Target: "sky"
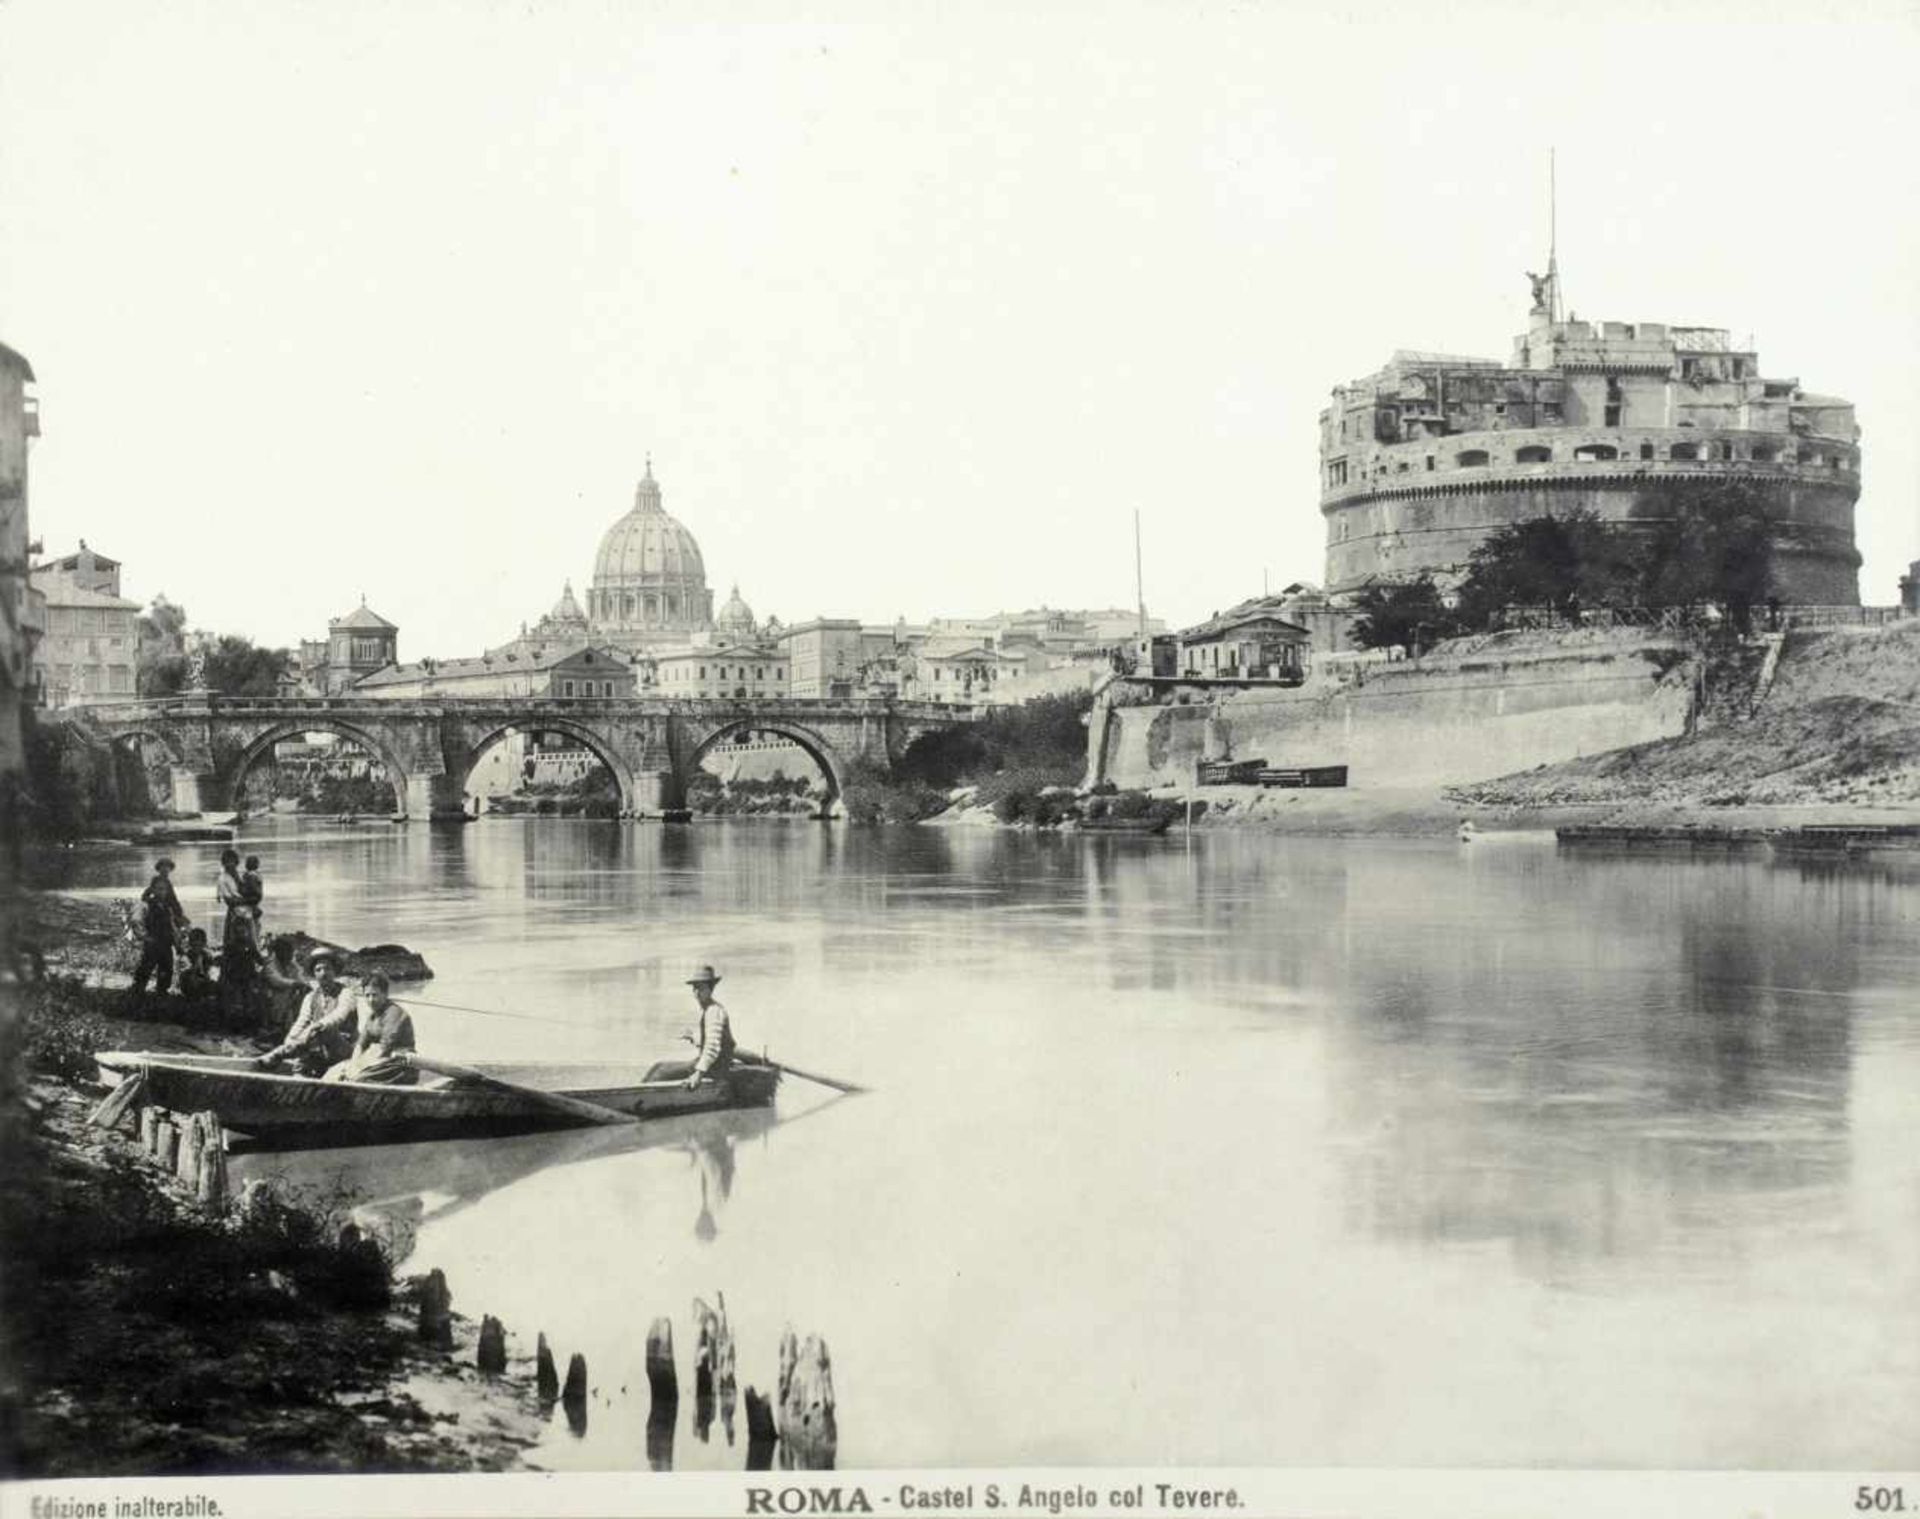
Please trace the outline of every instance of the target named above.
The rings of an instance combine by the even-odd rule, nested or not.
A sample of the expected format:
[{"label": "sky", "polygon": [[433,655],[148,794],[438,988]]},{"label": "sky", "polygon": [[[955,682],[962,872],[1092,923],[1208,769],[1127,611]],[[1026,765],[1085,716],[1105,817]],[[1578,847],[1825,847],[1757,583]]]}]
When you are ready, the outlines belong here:
[{"label": "sky", "polygon": [[1920,215],[1919,9],[1872,0],[1822,7],[1622,0],[1574,21],[1540,5],[884,4],[825,7],[658,3],[0,0],[0,337],[35,366],[44,429],[31,460],[32,529],[52,555],[88,543],[123,562],[125,594],[180,602],[197,625],[278,645],[313,636],[362,599],[399,626],[402,658],[477,652],[589,582],[598,539],[628,508],[649,455],[669,510],[699,538],[717,604],[736,582],[758,616],[886,619],[1133,604],[1138,512],[1149,610],[1180,626],[1263,589],[1323,577],[1316,418],[1332,387],[1372,371],[1400,347],[1505,357],[1546,254],[1548,147],[1558,151],[1558,242],[1566,303],[1583,318],[1722,326],[1758,344],[1764,372],[1854,400],[1863,430],[1862,597],[1885,604],[1920,545]]}]

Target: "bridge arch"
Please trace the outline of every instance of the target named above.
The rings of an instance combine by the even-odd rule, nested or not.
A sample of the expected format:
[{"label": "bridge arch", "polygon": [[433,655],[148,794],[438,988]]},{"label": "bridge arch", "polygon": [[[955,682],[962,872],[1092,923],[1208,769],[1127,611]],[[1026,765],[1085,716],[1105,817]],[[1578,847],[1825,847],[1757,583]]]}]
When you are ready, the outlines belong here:
[{"label": "bridge arch", "polygon": [[[107,729],[105,735],[114,759],[116,778],[123,800],[138,808],[138,798],[129,788],[137,783],[149,808],[168,809],[172,800],[171,773],[185,764],[185,754],[177,739],[161,727],[143,724],[121,729]],[[164,758],[155,759],[155,750]]]},{"label": "bridge arch", "polygon": [[613,776],[618,787],[620,812],[624,815],[637,811],[637,789],[632,772],[622,760],[609,736],[574,718],[530,713],[527,717],[496,723],[466,750],[458,777],[457,795],[463,795],[474,770],[487,751],[511,733],[557,733],[573,739],[590,752]]},{"label": "bridge arch", "polygon": [[407,811],[411,789],[412,773],[395,757],[392,747],[367,729],[331,716],[316,713],[272,724],[247,743],[232,761],[225,777],[225,790],[236,809],[243,804],[245,781],[250,770],[279,743],[313,731],[330,733],[356,744],[375,757],[387,772],[399,811]]},{"label": "bridge arch", "polygon": [[845,777],[843,764],[833,745],[818,733],[804,725],[779,716],[744,716],[724,722],[705,735],[686,753],[676,766],[675,783],[678,795],[683,797],[704,756],[714,746],[748,732],[772,733],[790,739],[818,766],[826,781],[826,795],[823,805],[823,815],[830,812],[845,792]]}]

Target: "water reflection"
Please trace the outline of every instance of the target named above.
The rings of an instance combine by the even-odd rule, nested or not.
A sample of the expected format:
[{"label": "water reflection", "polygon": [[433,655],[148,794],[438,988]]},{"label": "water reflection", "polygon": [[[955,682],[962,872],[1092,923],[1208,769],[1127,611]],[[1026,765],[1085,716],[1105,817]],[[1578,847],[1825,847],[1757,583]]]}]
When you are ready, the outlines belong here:
[{"label": "water reflection", "polygon": [[290,1151],[237,1151],[231,1161],[236,1186],[261,1177],[290,1192],[317,1199],[350,1200],[356,1216],[380,1228],[404,1257],[421,1226],[442,1222],[507,1187],[516,1186],[545,1171],[660,1149],[684,1152],[697,1185],[688,1195],[693,1238],[708,1243],[718,1234],[715,1210],[723,1210],[733,1189],[739,1143],[766,1137],[783,1122],[776,1109],[748,1109],[657,1120],[623,1127],[605,1126],[501,1138]]},{"label": "water reflection", "polygon": [[[366,1153],[354,1176],[413,1242],[412,1270],[443,1266],[464,1304],[588,1353],[601,1388],[583,1433],[557,1424],[536,1458],[558,1468],[737,1467],[718,1387],[708,1414],[685,1362],[691,1434],[679,1444],[644,1389],[644,1330],[695,1299],[735,1308],[741,1391],[775,1389],[780,1331],[819,1334],[845,1372],[840,1453],[851,1466],[1093,1463],[1904,1465],[1920,1373],[1920,1036],[1909,1002],[1920,968],[1920,871],[1908,861],[1574,855],[1546,846],[1262,838],[1060,839],[967,830],[487,821],[459,830],[260,834],[272,913],[346,943],[408,942],[436,966],[429,1000],[531,1012],[538,1023],[419,1008],[422,1046],[460,1062],[647,1061],[677,1052],[687,964],[720,965],[743,1042],[873,1088],[872,1096],[824,1105],[790,1081],[773,1114]],[[70,851],[58,867],[81,885],[131,896],[150,862]],[[761,1399],[745,1398],[747,1464],[773,1462]],[[338,1172],[347,1152],[235,1162]],[[186,848],[182,879],[211,881],[214,851]]]}]

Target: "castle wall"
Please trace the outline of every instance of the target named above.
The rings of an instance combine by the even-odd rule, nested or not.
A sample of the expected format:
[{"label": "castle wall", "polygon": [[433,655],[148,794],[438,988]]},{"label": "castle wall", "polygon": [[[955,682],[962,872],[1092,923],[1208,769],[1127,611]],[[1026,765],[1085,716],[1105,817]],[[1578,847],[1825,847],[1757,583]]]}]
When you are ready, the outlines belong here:
[{"label": "castle wall", "polygon": [[1103,693],[1090,725],[1090,779],[1130,787],[1191,786],[1200,759],[1259,758],[1276,767],[1346,765],[1353,788],[1428,787],[1480,780],[1685,732],[1694,701],[1693,669],[1672,650],[1637,645],[1533,655],[1438,660],[1367,668],[1363,684],[1187,694],[1189,700],[1154,701],[1142,682],[1115,681]]},{"label": "castle wall", "polygon": [[1584,428],[1570,426],[1460,434],[1412,441],[1378,449],[1366,477],[1327,490],[1321,507],[1328,524],[1327,569],[1329,591],[1349,590],[1372,579],[1404,579],[1428,572],[1442,579],[1463,573],[1475,547],[1492,531],[1538,517],[1586,509],[1609,521],[1652,521],[1660,509],[1649,485],[1741,477],[1766,488],[1778,523],[1775,539],[1775,589],[1783,602],[1857,606],[1859,556],[1852,533],[1858,488],[1858,448],[1838,439],[1737,430]]}]

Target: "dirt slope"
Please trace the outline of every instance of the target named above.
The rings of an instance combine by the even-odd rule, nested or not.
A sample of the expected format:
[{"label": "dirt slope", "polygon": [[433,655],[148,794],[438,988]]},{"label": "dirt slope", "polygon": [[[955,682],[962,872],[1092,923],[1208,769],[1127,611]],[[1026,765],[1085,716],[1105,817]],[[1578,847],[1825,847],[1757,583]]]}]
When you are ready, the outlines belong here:
[{"label": "dirt slope", "polygon": [[1713,806],[1817,804],[1909,805],[1920,801],[1920,619],[1882,629],[1790,634],[1771,688],[1751,718],[1740,717],[1745,700],[1717,702],[1710,691],[1702,723],[1692,735],[1616,750],[1456,789],[1449,795],[1473,803],[1531,807],[1576,804],[1687,804]]}]

